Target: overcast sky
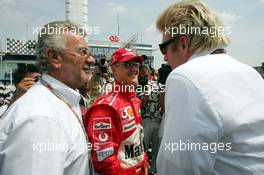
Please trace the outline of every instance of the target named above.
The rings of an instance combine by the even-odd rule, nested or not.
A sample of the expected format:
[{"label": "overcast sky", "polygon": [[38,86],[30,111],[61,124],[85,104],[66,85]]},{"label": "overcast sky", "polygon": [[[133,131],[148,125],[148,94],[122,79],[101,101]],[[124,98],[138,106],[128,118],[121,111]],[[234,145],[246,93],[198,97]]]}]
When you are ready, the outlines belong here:
[{"label": "overcast sky", "polygon": [[[127,41],[132,35],[136,33],[140,35],[138,42],[152,44],[156,49],[161,40],[161,34],[155,29],[155,23],[158,15],[167,7],[175,1],[171,0],[135,0],[131,1],[117,0],[89,0],[88,4],[89,26],[96,26],[100,28],[100,35],[90,35],[89,39],[106,41],[108,35],[117,34],[117,12],[119,15],[121,41]],[[245,63],[253,66],[260,65],[264,60],[264,0],[223,0],[219,1],[213,0],[204,0],[209,6],[217,11],[223,20],[226,27],[231,27],[232,32],[229,36],[231,40],[231,44],[228,48],[228,53],[237,59]],[[42,26],[50,21],[61,20],[65,19],[65,0],[0,0],[0,10],[1,14],[0,19],[1,28],[0,33],[2,48],[7,37],[18,39],[36,39],[36,34],[33,34],[33,27]],[[155,56],[155,67],[157,68],[164,59],[158,50],[152,54]]]}]

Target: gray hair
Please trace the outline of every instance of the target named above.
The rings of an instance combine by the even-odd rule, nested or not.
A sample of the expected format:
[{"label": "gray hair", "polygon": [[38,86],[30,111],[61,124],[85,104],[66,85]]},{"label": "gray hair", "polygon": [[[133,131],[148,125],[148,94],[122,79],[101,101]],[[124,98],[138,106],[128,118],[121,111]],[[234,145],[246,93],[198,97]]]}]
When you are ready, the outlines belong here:
[{"label": "gray hair", "polygon": [[51,48],[57,51],[61,51],[62,49],[66,47],[65,34],[77,34],[81,36],[86,36],[85,29],[77,24],[74,23],[69,21],[55,21],[50,23],[49,23],[42,27],[38,35],[38,40],[36,46],[36,53],[37,61],[36,65],[38,66],[41,73],[47,73],[49,70],[49,66],[47,61],[45,51],[46,53],[46,49]]}]

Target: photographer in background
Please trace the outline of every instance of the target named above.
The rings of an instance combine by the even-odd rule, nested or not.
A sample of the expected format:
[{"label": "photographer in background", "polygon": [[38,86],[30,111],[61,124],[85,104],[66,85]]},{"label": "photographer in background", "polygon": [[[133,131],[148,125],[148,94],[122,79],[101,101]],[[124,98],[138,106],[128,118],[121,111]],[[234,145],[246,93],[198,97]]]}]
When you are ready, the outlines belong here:
[{"label": "photographer in background", "polygon": [[19,66],[18,66],[17,70],[13,73],[14,83],[16,87],[15,96],[14,94],[13,102],[23,95],[25,93],[26,93],[29,88],[30,88],[37,82],[40,75],[38,68],[33,64],[26,64],[28,65],[23,64]]},{"label": "photographer in background", "polygon": [[90,91],[89,93],[92,100],[91,102],[92,102],[97,99],[100,95],[106,92],[106,85],[108,89],[109,88],[110,88],[114,81],[114,79],[110,77],[108,69],[108,65],[104,58],[99,61],[99,63],[96,63],[94,68],[92,77],[91,77],[89,85],[90,85],[89,89]]},{"label": "photographer in background", "polygon": [[[33,86],[38,80],[38,78],[40,75],[38,69],[35,65],[31,64],[19,64],[17,69],[15,70],[13,74],[13,78],[16,89],[13,95],[9,89],[7,88],[3,91],[5,95],[2,95],[1,93],[1,97],[0,108],[1,106],[0,113],[0,117],[6,111],[11,104],[27,92],[27,90]],[[8,94],[7,92],[8,90]]]}]

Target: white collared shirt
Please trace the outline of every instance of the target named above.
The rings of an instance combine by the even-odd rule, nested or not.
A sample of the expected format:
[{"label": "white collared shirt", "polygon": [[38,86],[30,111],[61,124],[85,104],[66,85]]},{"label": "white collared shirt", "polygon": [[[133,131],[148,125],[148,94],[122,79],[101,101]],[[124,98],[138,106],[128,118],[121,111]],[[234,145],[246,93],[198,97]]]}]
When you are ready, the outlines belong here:
[{"label": "white collared shirt", "polygon": [[[38,81],[32,88],[12,105],[0,120],[0,174],[3,175],[59,175],[85,175],[89,174],[88,155],[87,146],[84,132],[77,118],[66,104],[58,98],[47,88]],[[61,94],[64,99],[69,103],[71,107],[81,119],[81,114],[79,106],[80,94],[75,91],[64,84],[48,75],[43,74],[43,79]]]},{"label": "white collared shirt", "polygon": [[163,138],[159,152],[157,161],[158,173],[161,175],[207,175],[211,174],[220,175],[250,175],[248,174],[260,175],[264,174],[264,82],[261,76],[251,67],[241,63],[225,54],[214,54],[201,56],[193,55],[189,61],[173,70],[169,76],[166,83],[165,110],[165,127]]}]

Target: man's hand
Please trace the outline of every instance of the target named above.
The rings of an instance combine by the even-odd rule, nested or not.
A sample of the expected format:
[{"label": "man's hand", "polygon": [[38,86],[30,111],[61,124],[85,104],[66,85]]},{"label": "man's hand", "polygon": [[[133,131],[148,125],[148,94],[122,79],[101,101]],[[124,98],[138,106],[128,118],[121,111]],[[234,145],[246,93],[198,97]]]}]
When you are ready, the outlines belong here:
[{"label": "man's hand", "polygon": [[31,87],[35,84],[35,79],[33,78],[26,78],[22,79],[19,83],[17,87],[17,92],[20,91],[18,92],[24,93]]},{"label": "man's hand", "polygon": [[24,94],[25,94],[28,89],[32,87],[35,83],[35,79],[36,78],[39,76],[39,73],[38,76],[35,76],[35,78],[31,78],[32,77],[27,77],[21,80],[17,86],[16,91],[16,92],[15,96],[14,101],[16,100]]}]

